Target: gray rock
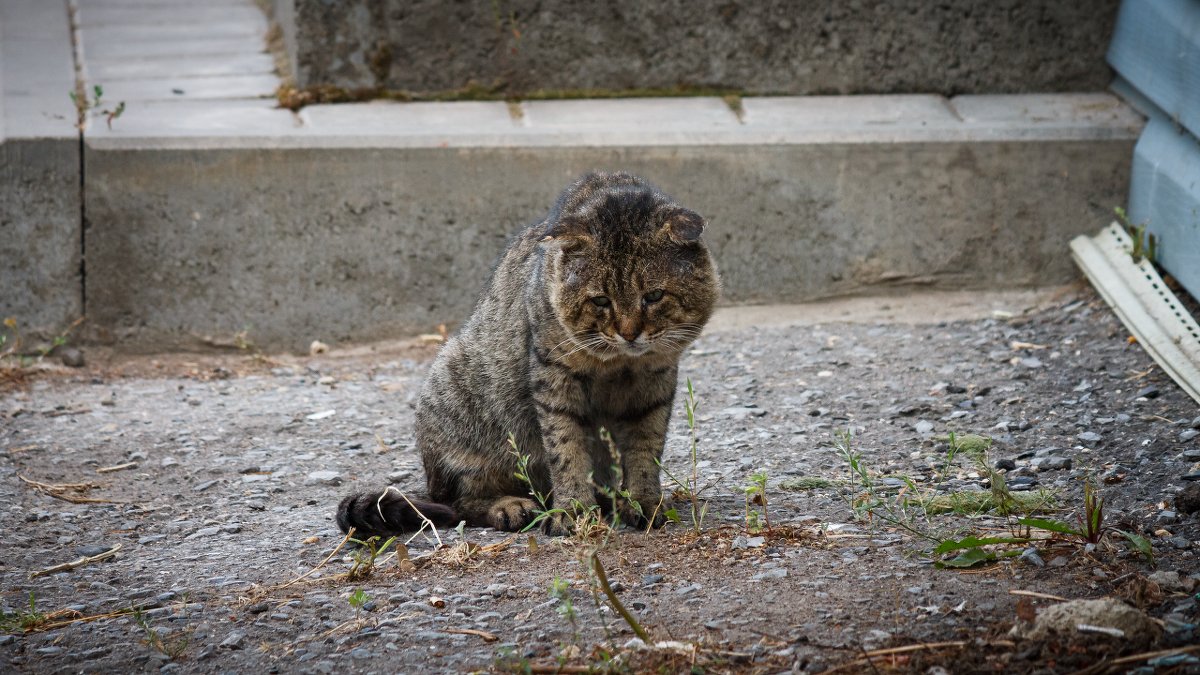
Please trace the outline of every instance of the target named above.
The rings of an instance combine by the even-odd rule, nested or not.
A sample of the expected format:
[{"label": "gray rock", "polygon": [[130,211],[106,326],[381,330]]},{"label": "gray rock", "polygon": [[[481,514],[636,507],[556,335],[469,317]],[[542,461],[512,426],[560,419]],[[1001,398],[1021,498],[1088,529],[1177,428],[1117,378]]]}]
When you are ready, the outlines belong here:
[{"label": "gray rock", "polygon": [[495,583],[487,586],[484,590],[485,593],[498,598],[509,594],[513,590],[513,586],[507,584]]},{"label": "gray rock", "polygon": [[1187,429],[1180,433],[1179,438],[1180,442],[1186,442],[1191,440],[1195,438],[1200,435],[1200,430],[1194,429]]},{"label": "gray rock", "polygon": [[731,544],[731,549],[738,549],[757,548],[763,546],[765,542],[765,537],[761,536],[750,537],[738,535]]},{"label": "gray rock", "polygon": [[1081,441],[1090,446],[1101,441],[1102,437],[1100,434],[1090,431],[1086,431],[1077,435],[1077,438]]},{"label": "gray rock", "polygon": [[1038,553],[1037,549],[1031,547],[1023,551],[1019,558],[1022,561],[1036,567],[1045,567],[1045,562]]},{"label": "gray rock", "polygon": [[918,433],[923,435],[931,433],[934,428],[934,424],[926,420],[920,420],[914,424],[914,430]]},{"label": "gray rock", "polygon": [[995,468],[998,470],[1003,470],[1008,471],[1015,470],[1017,466],[1015,460],[1008,458],[1003,458],[995,461]]},{"label": "gray rock", "polygon": [[196,484],[192,487],[193,491],[200,492],[204,491],[210,488],[220,482],[219,480],[215,479]]},{"label": "gray rock", "polygon": [[1192,420],[1189,426],[1194,429],[1200,429],[1200,416],[1198,416]]},{"label": "gray rock", "polygon": [[59,646],[49,646],[38,648],[34,650],[36,654],[44,656],[51,656],[60,654],[65,650]]},{"label": "gray rock", "polygon": [[1145,398],[1150,399],[1157,398],[1160,392],[1156,385],[1151,384],[1143,388],[1136,393],[1134,397],[1137,398]]},{"label": "gray rock", "polygon": [[234,630],[228,634],[226,638],[218,645],[223,648],[238,650],[243,648],[246,637],[246,633],[239,630]]},{"label": "gray rock", "polygon": [[66,366],[74,368],[84,367],[85,361],[83,352],[78,349],[69,347],[64,349],[60,350],[60,361]]},{"label": "gray rock", "polygon": [[363,647],[359,647],[351,650],[350,654],[351,658],[358,660],[366,660],[374,657],[371,651]]},{"label": "gray rock", "polygon": [[1053,455],[1050,456],[1034,458],[1030,464],[1039,471],[1062,470],[1068,470],[1072,468],[1072,458]]},{"label": "gray rock", "polygon": [[327,485],[336,486],[342,484],[343,479],[340,473],[336,471],[326,470],[310,472],[304,481],[304,485]]},{"label": "gray rock", "polygon": [[752,576],[752,580],[758,581],[771,579],[784,578],[788,576],[788,570],[781,567],[767,570]]},{"label": "gray rock", "polygon": [[1159,570],[1147,576],[1147,580],[1156,583],[1164,591],[1169,593],[1177,591],[1185,592],[1189,589],[1190,584],[1186,585],[1182,576],[1176,571]]}]

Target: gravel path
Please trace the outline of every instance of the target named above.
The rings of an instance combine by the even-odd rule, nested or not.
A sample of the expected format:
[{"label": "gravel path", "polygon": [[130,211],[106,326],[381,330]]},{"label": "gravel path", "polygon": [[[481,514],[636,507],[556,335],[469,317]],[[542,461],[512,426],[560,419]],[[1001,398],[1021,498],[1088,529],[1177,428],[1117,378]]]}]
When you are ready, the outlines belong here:
[{"label": "gravel path", "polygon": [[[1123,596],[1166,623],[1165,646],[1193,639],[1182,625],[1196,624],[1200,516],[1184,514],[1176,500],[1200,468],[1200,409],[1150,361],[1091,290],[1074,289],[1033,312],[940,323],[877,321],[729,328],[703,336],[682,363],[698,394],[699,471],[709,504],[702,535],[692,534],[687,504],[676,504],[685,522],[648,535],[624,530],[601,556],[619,597],[657,638],[699,644],[712,671],[819,671],[860,658],[867,649],[959,640],[964,646],[908,652],[900,669],[1073,669],[1070,654],[1006,637],[1030,600],[1012,589],[1070,597]],[[439,533],[448,551],[423,536],[410,543],[411,567],[388,562],[363,582],[340,578],[353,564],[344,550],[301,583],[277,587],[317,567],[342,540],[331,518],[340,495],[363,486],[388,484],[419,491],[423,482],[411,431],[414,399],[434,347],[406,341],[300,358],[226,354],[89,358],[88,367],[42,371],[0,393],[0,503],[4,504],[0,604],[8,615],[28,611],[31,592],[38,611],[62,620],[117,612],[116,616],[0,635],[0,665],[18,672],[441,672],[554,664],[565,647],[571,664],[600,663],[602,645],[625,645],[633,635],[606,606],[597,610],[576,541],[511,536],[486,530]],[[986,434],[1013,490],[1055,490],[1061,521],[1075,522],[1086,475],[1095,476],[1106,501],[1105,522],[1152,540],[1156,568],[1112,537],[1093,551],[1077,544],[1044,545],[1023,557],[959,572],[929,565],[929,542],[880,520],[855,520],[849,487],[785,490],[800,478],[848,479],[847,463],[834,449],[834,433],[845,428],[878,481],[905,474],[927,493],[982,490],[987,475],[961,458],[938,487],[948,432]],[[767,471],[769,512],[777,532],[761,541],[744,532],[742,486],[761,469]],[[681,400],[667,445],[666,466],[678,476],[690,473],[688,429]],[[913,520],[916,529],[1003,530],[994,514]],[[680,671],[691,657],[629,649],[616,658],[635,670],[657,664]],[[31,572],[118,546],[114,558],[30,579]],[[92,483],[97,487],[57,494],[103,501],[73,504],[22,478],[46,485]],[[563,596],[572,600],[577,620],[562,616]],[[891,299],[896,315],[906,319],[904,300]],[[550,594],[555,578],[565,581],[559,599]]]}]

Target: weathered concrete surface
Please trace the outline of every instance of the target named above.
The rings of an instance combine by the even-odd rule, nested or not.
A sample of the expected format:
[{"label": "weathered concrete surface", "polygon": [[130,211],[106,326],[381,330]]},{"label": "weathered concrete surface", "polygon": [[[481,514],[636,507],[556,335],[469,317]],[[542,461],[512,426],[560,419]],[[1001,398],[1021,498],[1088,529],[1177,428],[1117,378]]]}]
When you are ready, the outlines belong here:
[{"label": "weathered concrete surface", "polygon": [[1019,3],[976,0],[934,4],[920,0],[848,2],[833,0],[798,2],[787,0],[747,3],[711,0],[611,4],[578,0],[428,3],[417,0],[274,0],[275,14],[284,29],[294,72],[300,85],[329,84],[344,87],[383,87],[416,91],[453,90],[473,83],[515,95],[545,89],[723,87],[755,94],[988,93],[1096,91],[1106,87],[1112,75],[1103,61],[1119,0],[1065,3],[1046,0]]},{"label": "weathered concrete surface", "polygon": [[[573,101],[530,103],[514,111],[499,103],[309,107],[296,122],[288,113],[246,103],[225,109],[146,103],[115,129],[93,128],[87,144],[88,292],[93,325],[126,348],[195,344],[197,336],[227,337],[241,331],[262,346],[304,349],[311,340],[360,340],[420,332],[463,319],[508,233],[543,216],[559,190],[586,169],[624,169],[642,174],[711,219],[708,237],[725,278],[725,304],[785,302],[917,286],[957,289],[1016,287],[1061,283],[1077,275],[1064,251],[1069,238],[1091,230],[1125,199],[1130,154],[1142,121],[1109,96],[1095,95],[1046,102],[1019,97],[915,97],[747,100],[741,120],[714,98],[673,101]],[[459,111],[454,125],[430,122],[449,110]]]},{"label": "weathered concrete surface", "polygon": [[74,88],[74,73],[66,2],[15,0],[0,3],[0,262],[0,318],[14,317],[23,339],[41,339],[58,333],[82,314],[79,134],[74,126],[76,113],[68,95]]}]

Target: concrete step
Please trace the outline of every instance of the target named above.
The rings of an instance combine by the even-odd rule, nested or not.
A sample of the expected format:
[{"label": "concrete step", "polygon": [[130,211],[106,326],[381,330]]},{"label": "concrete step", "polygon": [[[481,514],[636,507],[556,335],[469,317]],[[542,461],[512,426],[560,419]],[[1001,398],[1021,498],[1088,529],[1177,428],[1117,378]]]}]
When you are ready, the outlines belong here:
[{"label": "concrete step", "polygon": [[[206,55],[191,45],[172,54],[153,33],[161,17],[139,23],[152,28],[135,36],[113,28],[132,4],[127,0],[81,0],[83,72],[94,73],[86,55],[109,40],[147,41],[156,55],[105,63],[154,65],[107,85],[105,98],[127,106],[111,127],[96,113],[84,132],[82,165],[56,160],[67,178],[83,179],[83,209],[51,226],[31,207],[6,198],[4,252],[28,259],[0,280],[19,291],[0,299],[0,312],[49,331],[68,322],[72,307],[86,313],[93,336],[132,350],[198,345],[200,337],[240,334],[264,348],[304,349],[311,340],[351,341],[415,333],[462,320],[509,233],[542,217],[562,187],[588,169],[626,169],[643,175],[710,219],[708,238],[725,279],[725,304],[793,303],[834,296],[901,291],[917,287],[960,290],[1035,287],[1075,279],[1066,244],[1075,235],[1094,231],[1125,198],[1133,146],[1143,119],[1111,95],[762,97],[731,103],[713,98],[323,105],[292,113],[254,95],[244,76],[221,97],[219,75],[254,53],[230,42],[239,33],[226,27],[213,36],[224,52]],[[50,203],[64,188],[48,179],[16,176],[14,166],[26,166],[9,137],[1,189],[34,204]],[[29,114],[67,143],[76,135],[69,109],[66,117]],[[205,85],[208,96],[163,95],[170,74]],[[76,299],[49,313],[53,291]],[[80,238],[86,255],[86,277],[78,276]],[[7,77],[11,41],[0,42]],[[43,263],[53,252],[76,265]],[[196,11],[216,22],[229,13]],[[260,73],[258,81],[269,97],[271,80]]]}]

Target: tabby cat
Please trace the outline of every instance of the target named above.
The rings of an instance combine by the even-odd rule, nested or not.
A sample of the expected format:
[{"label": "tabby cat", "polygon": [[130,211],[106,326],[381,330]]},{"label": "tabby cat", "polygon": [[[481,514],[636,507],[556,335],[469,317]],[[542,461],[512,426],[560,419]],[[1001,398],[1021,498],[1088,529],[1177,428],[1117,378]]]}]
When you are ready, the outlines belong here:
[{"label": "tabby cat", "polygon": [[[706,221],[640,178],[626,173],[591,173],[567,187],[545,220],[524,230],[512,241],[462,330],[442,346],[419,397],[415,433],[425,470],[429,501],[418,501],[393,489],[353,494],[338,506],[337,521],[343,531],[356,527],[357,536],[390,535],[420,527],[419,512],[441,527],[465,520],[469,525],[516,531],[531,523],[539,506],[530,497],[530,486],[517,478],[517,460],[508,441],[511,434],[521,452],[529,454],[528,475],[536,491],[549,495],[554,507],[570,512],[608,502],[597,490],[604,486],[626,491],[639,508],[622,499],[617,509],[623,522],[647,525],[647,516],[662,512],[659,465],[675,392],[680,353],[697,337],[712,312],[721,287],[715,265],[701,237]],[[556,513],[541,523],[550,534],[565,534],[573,528],[571,513]],[[616,453],[600,438],[599,429],[608,430]]]}]

